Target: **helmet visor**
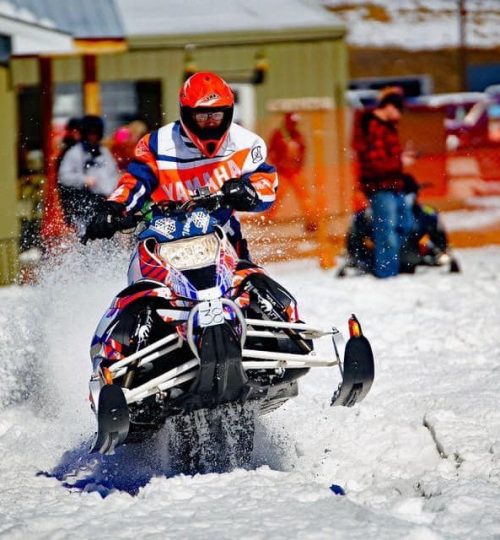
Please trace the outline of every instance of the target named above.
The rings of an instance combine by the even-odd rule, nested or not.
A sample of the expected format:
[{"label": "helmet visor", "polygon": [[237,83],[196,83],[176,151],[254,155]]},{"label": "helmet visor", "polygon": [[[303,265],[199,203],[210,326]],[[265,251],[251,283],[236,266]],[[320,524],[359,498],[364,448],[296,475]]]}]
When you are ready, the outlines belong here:
[{"label": "helmet visor", "polygon": [[187,129],[199,139],[203,141],[208,140],[220,140],[226,133],[231,123],[233,115],[233,107],[222,107],[218,108],[206,107],[205,108],[199,107],[195,108],[185,107],[181,107],[181,114],[183,122]]},{"label": "helmet visor", "polygon": [[201,127],[205,126],[207,122],[211,122],[210,126],[211,125],[218,127],[221,123],[224,117],[224,111],[212,111],[202,112],[197,110],[193,110],[192,116],[195,122]]}]

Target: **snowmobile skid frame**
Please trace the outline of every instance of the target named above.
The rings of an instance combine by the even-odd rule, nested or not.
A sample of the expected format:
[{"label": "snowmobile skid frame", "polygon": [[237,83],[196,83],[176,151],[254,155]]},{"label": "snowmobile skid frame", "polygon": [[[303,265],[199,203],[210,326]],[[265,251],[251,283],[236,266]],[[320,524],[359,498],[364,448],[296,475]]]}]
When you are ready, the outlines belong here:
[{"label": "snowmobile skid frame", "polygon": [[[98,430],[90,452],[112,454],[116,446],[124,442],[129,430],[129,406],[154,395],[166,396],[168,390],[193,380],[191,390],[184,403],[185,409],[203,408],[229,401],[245,401],[252,392],[260,392],[248,382],[246,372],[252,370],[270,370],[276,373],[297,369],[297,376],[291,375],[289,383],[294,381],[302,369],[304,373],[310,368],[340,366],[341,381],[331,400],[331,405],[351,406],[365,398],[374,379],[374,367],[373,356],[369,342],[363,335],[357,318],[353,314],[349,320],[350,337],[345,347],[344,362],[340,360],[338,345],[344,340],[338,328],[325,329],[317,328],[307,324],[244,318],[238,307],[238,318],[243,330],[238,338],[228,323],[217,326],[228,331],[222,339],[231,341],[231,331],[234,336],[233,353],[220,360],[224,372],[222,378],[219,365],[213,360],[205,357],[204,349],[196,349],[192,326],[188,324],[187,339],[194,357],[135,388],[122,388],[115,380],[126,376],[128,371],[157,360],[183,346],[183,340],[177,333],[168,335],[137,352],[102,369],[92,377],[90,388],[97,408]],[[289,339],[290,331],[303,340],[316,340],[329,335],[332,339],[335,357],[320,357],[312,353],[300,354],[248,349],[243,347],[246,337]],[[218,382],[221,378],[227,381],[222,389],[214,389]],[[211,392],[215,395],[207,401],[206,396]],[[208,354],[214,354],[213,347]]]},{"label": "snowmobile skid frame", "polygon": [[[448,251],[442,253],[433,260],[428,256],[422,257],[421,261],[412,268],[410,272],[400,272],[403,273],[414,273],[419,268],[442,268],[451,273],[460,273],[460,265],[456,257]],[[339,265],[335,272],[335,277],[340,278],[371,274],[371,272],[368,268],[364,268],[357,262],[355,258],[348,254],[344,253],[342,262]]]}]

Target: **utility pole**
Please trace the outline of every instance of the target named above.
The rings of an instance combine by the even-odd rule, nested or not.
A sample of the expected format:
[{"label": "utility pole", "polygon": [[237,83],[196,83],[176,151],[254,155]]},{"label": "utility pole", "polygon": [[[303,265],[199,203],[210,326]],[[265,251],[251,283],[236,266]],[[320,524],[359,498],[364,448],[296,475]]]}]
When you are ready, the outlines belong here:
[{"label": "utility pole", "polygon": [[461,91],[467,91],[467,55],[466,32],[466,18],[467,14],[466,5],[466,0],[458,0],[459,30],[458,62],[458,69],[460,88]]}]

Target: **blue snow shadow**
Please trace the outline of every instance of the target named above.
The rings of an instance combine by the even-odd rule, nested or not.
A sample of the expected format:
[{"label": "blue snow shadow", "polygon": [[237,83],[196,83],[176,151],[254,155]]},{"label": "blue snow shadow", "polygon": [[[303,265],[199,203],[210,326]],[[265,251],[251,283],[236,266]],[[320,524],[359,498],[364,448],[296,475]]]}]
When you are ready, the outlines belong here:
[{"label": "blue snow shadow", "polygon": [[49,471],[39,471],[37,475],[58,479],[63,486],[71,491],[86,492],[97,492],[104,498],[116,491],[125,492],[133,496],[137,495],[140,489],[148,484],[154,476],[174,476],[174,471],[166,469],[155,445],[150,441],[143,443],[119,447],[113,456],[103,456],[99,454],[89,454],[90,440],[83,443],[78,447],[64,453],[56,467]]},{"label": "blue snow shadow", "polygon": [[[166,441],[175,439],[174,427],[168,422],[165,426],[148,441],[120,446],[112,456],[104,456],[97,453],[89,454],[91,440],[84,441],[76,448],[66,451],[52,470],[37,472],[38,476],[43,476],[56,479],[68,490],[78,492],[97,492],[104,498],[117,491],[127,493],[134,496],[155,477],[169,478],[181,473],[187,475],[230,472],[235,466],[214,466],[210,463],[202,469],[188,470],[179,467],[175,457],[168,453]],[[256,425],[253,456],[248,468],[254,469],[267,464],[272,470],[285,471],[291,468],[293,442],[289,438],[283,428],[277,430],[258,419]]]}]

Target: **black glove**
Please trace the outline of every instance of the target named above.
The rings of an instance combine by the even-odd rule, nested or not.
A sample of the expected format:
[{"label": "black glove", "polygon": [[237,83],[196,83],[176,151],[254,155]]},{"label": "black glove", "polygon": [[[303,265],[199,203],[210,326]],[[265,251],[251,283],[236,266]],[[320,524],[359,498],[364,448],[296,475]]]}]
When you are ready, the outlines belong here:
[{"label": "black glove", "polygon": [[259,201],[257,193],[252,185],[247,181],[240,179],[229,179],[222,185],[221,190],[224,196],[223,204],[238,211],[251,211],[256,207]]},{"label": "black glove", "polygon": [[111,201],[106,201],[103,208],[95,215],[87,226],[84,236],[85,240],[91,240],[105,238],[110,239],[117,230],[117,218],[123,217],[125,214],[125,208],[122,204]]}]

